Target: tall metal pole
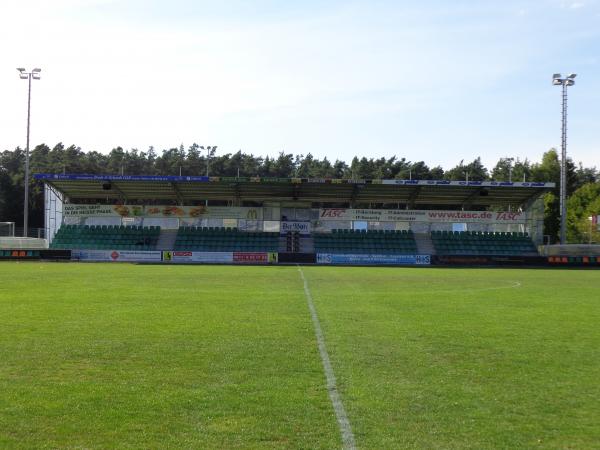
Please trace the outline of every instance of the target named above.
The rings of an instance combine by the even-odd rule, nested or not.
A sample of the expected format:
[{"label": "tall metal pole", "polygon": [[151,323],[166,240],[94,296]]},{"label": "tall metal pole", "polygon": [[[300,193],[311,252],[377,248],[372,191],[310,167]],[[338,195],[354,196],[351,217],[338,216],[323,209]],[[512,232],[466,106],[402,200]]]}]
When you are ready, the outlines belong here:
[{"label": "tall metal pole", "polygon": [[210,146],[207,146],[207,154],[206,171],[206,175],[208,178],[209,174],[209,164],[211,148]]},{"label": "tall metal pole", "polygon": [[[210,146],[207,146],[207,152],[206,171],[206,177],[209,177],[209,164],[211,148]],[[208,204],[208,199],[206,199],[205,201],[205,205],[207,208]]]},{"label": "tall metal pole", "polygon": [[24,226],[23,237],[28,237],[28,229],[29,185],[29,156],[30,134],[30,116],[31,94],[31,87],[32,75],[30,72],[28,75],[28,98],[27,121],[26,153],[25,156],[25,167],[24,190]]},{"label": "tall metal pole", "polygon": [[25,154],[25,170],[24,183],[23,230],[23,236],[27,238],[28,232],[28,220],[29,198],[29,161],[30,139],[30,122],[31,100],[31,86],[32,80],[39,80],[41,70],[39,67],[27,72],[25,68],[17,68],[20,79],[24,79],[28,80],[28,91],[27,114],[27,130]]},{"label": "tall metal pole", "polygon": [[557,86],[562,85],[562,124],[560,173],[560,240],[561,244],[567,244],[566,233],[566,226],[567,206],[566,202],[567,192],[567,92],[568,86],[573,86],[575,83],[574,79],[578,74],[571,73],[564,77],[559,73],[553,74],[552,84]]},{"label": "tall metal pole", "polygon": [[563,245],[567,243],[566,238],[566,199],[567,169],[566,165],[567,145],[567,82],[562,82],[562,126],[561,149],[560,198],[560,241]]}]

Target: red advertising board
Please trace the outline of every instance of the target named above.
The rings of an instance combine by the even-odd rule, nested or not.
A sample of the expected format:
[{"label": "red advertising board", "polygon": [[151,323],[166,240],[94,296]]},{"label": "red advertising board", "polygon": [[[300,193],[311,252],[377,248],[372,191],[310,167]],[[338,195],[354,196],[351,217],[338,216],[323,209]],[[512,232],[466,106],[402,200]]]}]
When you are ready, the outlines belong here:
[{"label": "red advertising board", "polygon": [[269,263],[268,253],[264,252],[233,252],[233,262],[242,263]]}]

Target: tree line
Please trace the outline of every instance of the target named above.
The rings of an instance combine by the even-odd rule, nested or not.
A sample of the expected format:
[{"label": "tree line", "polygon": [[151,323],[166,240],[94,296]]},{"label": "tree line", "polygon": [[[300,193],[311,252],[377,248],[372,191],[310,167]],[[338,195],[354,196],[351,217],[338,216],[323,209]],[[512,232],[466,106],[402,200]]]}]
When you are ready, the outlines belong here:
[{"label": "tree line", "polygon": [[[446,170],[439,166],[431,167],[423,161],[411,161],[401,157],[379,158],[355,157],[349,162],[315,158],[311,153],[295,155],[283,152],[274,157],[257,156],[239,151],[235,153],[216,154],[216,147],[205,148],[194,143],[186,149],[183,145],[158,152],[152,147],[145,151],[118,147],[105,154],[94,151],[85,151],[73,145],[67,147],[60,143],[51,148],[44,144],[36,146],[30,153],[30,173],[67,173],[145,175],[205,175],[207,168],[211,176],[332,178],[351,179],[440,179],[449,180],[546,181],[555,182],[558,187],[545,196],[545,232],[555,241],[559,228],[559,199],[560,163],[557,151],[553,148],[543,154],[539,162],[502,157],[491,170],[485,167],[479,157],[468,163],[461,161],[455,166]],[[568,159],[567,164],[567,192],[569,197],[568,236],[570,242],[584,242],[590,238],[588,216],[600,213],[600,175],[595,167],[585,167]],[[20,148],[0,152],[0,220],[22,223],[23,207],[25,151]],[[30,223],[32,227],[43,227],[43,184],[30,179]]]}]

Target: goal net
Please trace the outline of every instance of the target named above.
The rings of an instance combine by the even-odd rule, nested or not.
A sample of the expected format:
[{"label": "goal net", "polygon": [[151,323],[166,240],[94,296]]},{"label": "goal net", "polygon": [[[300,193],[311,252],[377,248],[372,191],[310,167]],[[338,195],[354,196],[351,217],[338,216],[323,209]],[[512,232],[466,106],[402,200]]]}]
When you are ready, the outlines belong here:
[{"label": "goal net", "polygon": [[13,222],[0,222],[0,237],[14,237],[15,233],[15,223]]}]

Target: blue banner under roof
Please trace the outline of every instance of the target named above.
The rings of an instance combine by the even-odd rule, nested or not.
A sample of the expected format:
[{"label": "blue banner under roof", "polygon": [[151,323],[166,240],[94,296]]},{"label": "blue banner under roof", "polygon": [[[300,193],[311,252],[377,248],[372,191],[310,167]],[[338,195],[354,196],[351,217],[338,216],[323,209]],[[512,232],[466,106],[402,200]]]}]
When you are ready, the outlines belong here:
[{"label": "blue banner under roof", "polygon": [[310,178],[283,178],[261,177],[224,177],[190,176],[165,176],[143,175],[101,175],[79,174],[42,174],[33,175],[36,180],[61,181],[108,181],[173,182],[179,183],[192,182],[210,182],[269,183],[279,183],[302,184],[308,183],[321,184],[367,184],[395,186],[452,186],[475,187],[504,187],[533,188],[554,188],[556,183],[544,182],[516,182],[494,181],[460,181],[438,180],[403,180],[397,179],[375,180],[365,180]]},{"label": "blue banner under roof", "polygon": [[100,175],[78,174],[35,174],[33,179],[44,180],[59,180],[82,181],[133,181],[156,182],[206,182],[210,181],[210,177],[204,176],[163,176],[141,175]]}]

